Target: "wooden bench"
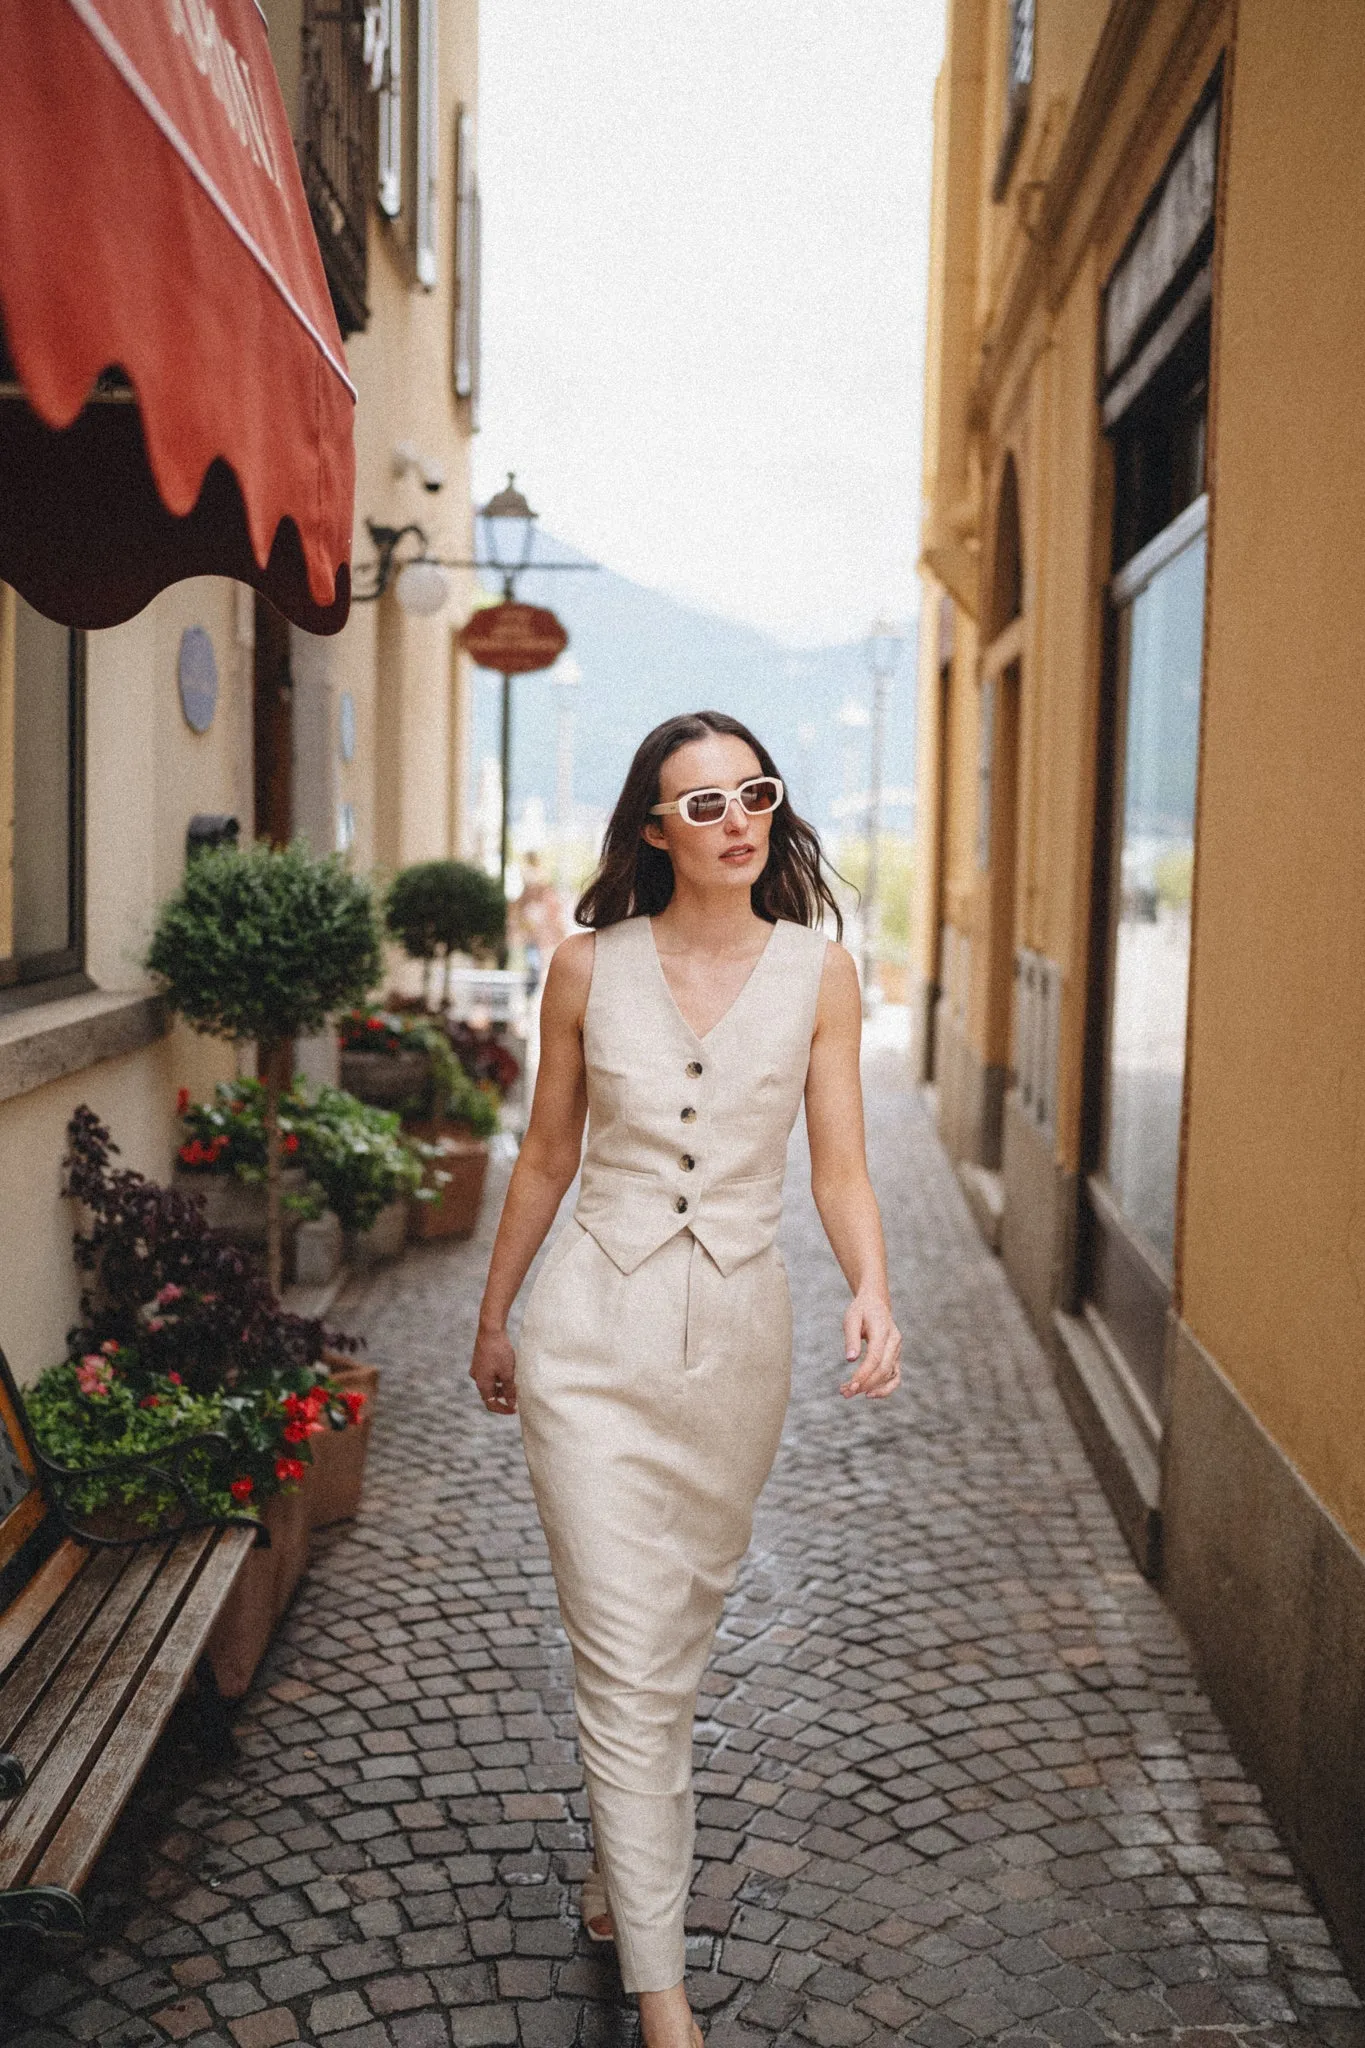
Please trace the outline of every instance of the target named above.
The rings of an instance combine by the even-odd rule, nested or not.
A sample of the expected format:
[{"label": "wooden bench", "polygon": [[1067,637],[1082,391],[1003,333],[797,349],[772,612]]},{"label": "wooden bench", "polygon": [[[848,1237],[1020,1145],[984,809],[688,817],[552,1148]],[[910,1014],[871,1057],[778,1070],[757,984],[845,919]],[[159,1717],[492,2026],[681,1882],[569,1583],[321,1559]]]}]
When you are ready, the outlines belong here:
[{"label": "wooden bench", "polygon": [[[83,1525],[67,1505],[79,1478],[42,1457],[7,1363],[0,1353],[0,1948],[11,1929],[80,1937],[86,1925],[78,1894],[170,1713],[202,1661],[206,1640],[248,1554],[264,1532],[241,1520],[205,1522],[180,1474],[180,1457],[121,1461],[156,1475],[182,1501],[173,1523],[151,1535],[109,1535]],[[206,1669],[200,1673],[212,1708],[217,1692]],[[226,1725],[214,1719],[210,1729],[222,1740]]]}]

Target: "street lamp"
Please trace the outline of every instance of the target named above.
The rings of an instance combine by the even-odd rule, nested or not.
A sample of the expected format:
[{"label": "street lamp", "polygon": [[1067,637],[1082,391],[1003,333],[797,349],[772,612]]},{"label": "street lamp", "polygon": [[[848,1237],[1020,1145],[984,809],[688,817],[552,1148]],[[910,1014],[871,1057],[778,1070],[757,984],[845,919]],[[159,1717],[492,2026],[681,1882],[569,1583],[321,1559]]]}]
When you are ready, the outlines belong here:
[{"label": "street lamp", "polygon": [[894,623],[882,617],[873,625],[864,648],[873,679],[873,698],[867,822],[868,851],[862,927],[862,968],[864,1008],[871,1009],[877,933],[877,895],[879,876],[879,851],[886,714],[891,682],[900,659],[905,637]]},{"label": "street lamp", "polygon": [[[514,600],[516,578],[529,567],[534,546],[536,514],[516,485],[515,474],[509,471],[506,485],[481,508],[487,563],[502,576],[504,601]],[[500,727],[501,812],[499,858],[500,881],[505,890],[510,853],[511,739],[512,686],[510,674],[501,674]]]},{"label": "street lamp", "polygon": [[515,595],[515,578],[529,568],[534,547],[536,514],[516,485],[514,473],[509,472],[506,485],[481,508],[479,515],[484,524],[487,564],[502,576],[504,598],[510,601]]}]

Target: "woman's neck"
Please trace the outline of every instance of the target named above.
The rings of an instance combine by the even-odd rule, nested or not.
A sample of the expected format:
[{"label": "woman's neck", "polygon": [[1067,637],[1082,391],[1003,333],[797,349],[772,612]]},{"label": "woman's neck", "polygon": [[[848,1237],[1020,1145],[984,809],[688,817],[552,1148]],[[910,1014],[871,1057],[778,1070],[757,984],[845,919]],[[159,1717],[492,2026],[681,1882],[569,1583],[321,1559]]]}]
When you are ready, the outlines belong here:
[{"label": "woman's neck", "polygon": [[691,890],[684,885],[676,888],[666,909],[654,919],[656,932],[672,950],[718,955],[743,954],[761,949],[772,928],[752,910],[749,892],[726,888],[715,890]]}]

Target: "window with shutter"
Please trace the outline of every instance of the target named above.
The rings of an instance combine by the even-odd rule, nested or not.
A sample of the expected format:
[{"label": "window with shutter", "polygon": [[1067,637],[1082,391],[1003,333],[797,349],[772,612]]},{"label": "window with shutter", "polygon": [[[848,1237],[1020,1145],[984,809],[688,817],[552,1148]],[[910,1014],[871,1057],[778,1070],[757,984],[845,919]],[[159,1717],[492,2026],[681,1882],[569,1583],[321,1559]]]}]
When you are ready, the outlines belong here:
[{"label": "window with shutter", "polygon": [[438,279],[437,236],[439,61],[437,0],[382,0],[384,52],[378,114],[378,203],[383,214],[395,223],[417,283],[425,290],[434,289]]}]

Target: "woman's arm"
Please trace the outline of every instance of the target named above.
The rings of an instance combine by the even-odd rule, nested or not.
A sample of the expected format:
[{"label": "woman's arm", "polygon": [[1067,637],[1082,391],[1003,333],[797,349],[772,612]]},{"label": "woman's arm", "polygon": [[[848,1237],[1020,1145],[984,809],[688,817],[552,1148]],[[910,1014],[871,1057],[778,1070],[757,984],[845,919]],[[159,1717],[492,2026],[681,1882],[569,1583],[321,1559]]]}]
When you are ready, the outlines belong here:
[{"label": "woman's arm", "polygon": [[805,1093],[811,1160],[812,1192],[828,1239],[854,1297],[843,1319],[847,1362],[854,1364],[866,1340],[866,1357],[840,1389],[847,1396],[883,1397],[899,1385],[901,1337],[891,1313],[884,1241],[879,1212],[866,1167],[860,1068],[861,1002],[854,961],[842,946],[829,944],[822,978]]},{"label": "woman's arm", "polygon": [[546,979],[540,1014],[540,1063],[529,1124],[507,1192],[489,1268],[470,1373],[485,1404],[493,1413],[510,1414],[516,1410],[515,1352],[505,1328],[512,1303],[578,1169],[587,1103],[582,1027],[592,972],[594,936],[582,933],[567,940],[554,952]]}]

